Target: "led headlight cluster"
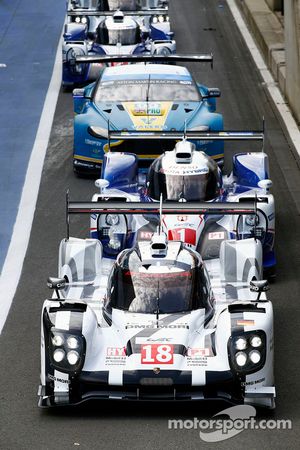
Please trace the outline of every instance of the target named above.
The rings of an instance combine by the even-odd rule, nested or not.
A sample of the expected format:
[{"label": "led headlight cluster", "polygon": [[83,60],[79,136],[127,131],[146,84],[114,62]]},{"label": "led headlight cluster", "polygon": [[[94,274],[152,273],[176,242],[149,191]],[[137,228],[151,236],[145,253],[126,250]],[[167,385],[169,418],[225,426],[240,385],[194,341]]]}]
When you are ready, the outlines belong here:
[{"label": "led headlight cluster", "polygon": [[76,24],[77,23],[81,23],[85,25],[86,23],[87,25],[88,19],[86,16],[75,16],[74,20]]},{"label": "led headlight cluster", "polygon": [[52,365],[57,369],[64,372],[76,372],[82,368],[84,361],[85,354],[85,350],[86,346],[84,337],[80,334],[72,333],[65,332],[57,330],[52,330],[49,337],[50,342],[49,343],[50,357]]},{"label": "led headlight cluster", "polygon": [[231,336],[228,343],[228,348],[230,365],[236,372],[248,374],[257,371],[264,365],[266,357],[266,336],[264,331],[260,330],[254,331],[246,332],[236,336]]},{"label": "led headlight cluster", "polygon": [[158,16],[154,16],[152,19],[152,23],[156,24],[157,23],[169,22],[169,16],[160,15]]},{"label": "led headlight cluster", "polygon": [[254,237],[262,241],[265,239],[268,228],[268,221],[266,216],[263,211],[258,211],[257,215],[251,215],[241,216],[238,218],[237,229],[237,233],[242,239],[248,237]]},{"label": "led headlight cluster", "polygon": [[101,214],[98,218],[98,222],[97,224],[98,228],[99,238],[103,246],[103,249],[105,253],[110,255],[114,255],[120,252],[124,247],[127,234],[127,221],[125,216],[121,214]]},{"label": "led headlight cluster", "polygon": [[254,227],[254,226],[259,224],[259,219],[258,215],[248,215],[245,217],[245,221],[248,226]]}]

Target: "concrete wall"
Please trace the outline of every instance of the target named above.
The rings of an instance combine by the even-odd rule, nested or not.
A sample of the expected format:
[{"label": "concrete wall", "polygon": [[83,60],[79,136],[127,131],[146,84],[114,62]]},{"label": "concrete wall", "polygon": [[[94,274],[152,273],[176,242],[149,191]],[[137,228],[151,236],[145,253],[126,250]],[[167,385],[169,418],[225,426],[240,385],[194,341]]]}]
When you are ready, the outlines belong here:
[{"label": "concrete wall", "polygon": [[298,123],[300,123],[300,0],[285,0],[284,7],[284,26],[285,40],[286,62],[286,80],[285,93]]}]

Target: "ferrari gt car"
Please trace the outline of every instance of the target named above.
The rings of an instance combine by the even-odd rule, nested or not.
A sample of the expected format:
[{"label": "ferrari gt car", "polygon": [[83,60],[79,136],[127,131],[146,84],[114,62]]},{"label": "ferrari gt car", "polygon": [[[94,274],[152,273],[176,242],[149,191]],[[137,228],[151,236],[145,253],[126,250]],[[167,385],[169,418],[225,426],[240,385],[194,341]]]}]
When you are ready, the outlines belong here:
[{"label": "ferrari gt car", "polygon": [[132,11],[129,4],[125,2],[124,7],[130,10],[104,11],[78,9],[68,12],[68,19],[65,26],[62,52],[63,56],[63,86],[83,85],[95,80],[101,70],[101,64],[76,64],[76,56],[82,55],[154,54],[161,53],[168,54],[176,52],[176,44],[170,29],[170,23],[167,9],[154,9]]},{"label": "ferrari gt car", "polygon": [[[78,62],[146,62],[151,64],[131,64],[126,67],[118,66],[105,68],[97,81],[84,88],[73,90],[75,116],[74,121],[74,171],[78,174],[93,174],[99,177],[104,154],[111,148],[122,152],[129,151],[138,155],[141,163],[148,165],[159,154],[174,147],[175,140],[171,137],[167,140],[144,140],[141,133],[138,140],[113,139],[108,143],[108,134],[112,131],[176,131],[181,133],[191,131],[219,131],[223,129],[223,116],[216,112],[216,97],[221,96],[218,88],[209,88],[196,82],[187,68],[170,64],[179,61],[212,62],[212,55],[198,55],[140,56],[134,55],[130,56],[121,56],[87,57],[77,57]],[[195,141],[197,149],[201,149],[218,161],[223,159],[223,141]],[[158,64],[164,62],[168,64]]]},{"label": "ferrari gt car", "polygon": [[[204,262],[200,254],[180,241],[169,241],[160,227],[150,241],[138,242],[133,248],[122,251],[115,261],[104,258],[100,240],[68,238],[62,240],[59,250],[58,278],[48,278],[48,285],[55,293],[44,302],[41,319],[41,374],[39,392],[39,406],[48,407],[79,404],[91,399],[180,401],[222,400],[235,404],[245,404],[275,408],[275,392],[273,372],[273,315],[271,302],[266,299],[267,281],[262,280],[262,243],[254,238],[223,240],[218,256]],[[158,210],[157,205],[108,202],[69,202],[68,213],[138,214]],[[161,204],[163,214],[200,214],[256,214],[256,205],[252,203],[213,206],[213,210],[205,204],[196,203],[190,208],[183,203],[173,204],[169,203]]]}]

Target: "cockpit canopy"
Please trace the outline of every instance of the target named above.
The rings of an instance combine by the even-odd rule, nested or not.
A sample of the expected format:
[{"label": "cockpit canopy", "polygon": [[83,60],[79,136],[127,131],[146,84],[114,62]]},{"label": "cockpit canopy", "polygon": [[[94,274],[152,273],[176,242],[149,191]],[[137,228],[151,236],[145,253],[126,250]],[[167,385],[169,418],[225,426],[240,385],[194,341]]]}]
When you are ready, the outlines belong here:
[{"label": "cockpit canopy", "polygon": [[138,0],[72,0],[72,4],[78,8],[94,9],[100,11],[115,11],[120,9],[126,11],[135,11],[139,9]]},{"label": "cockpit canopy", "polygon": [[134,11],[139,9],[139,6],[137,0],[98,0],[98,10],[109,11],[123,10],[126,11]]},{"label": "cockpit canopy", "polygon": [[155,200],[159,200],[162,193],[163,200],[176,201],[180,200],[193,201],[207,201],[215,199],[220,194],[221,178],[217,164],[209,157],[205,153],[194,150],[194,145],[186,141],[185,144],[190,144],[190,146],[185,145],[181,142],[176,145],[175,151],[167,152],[156,159],[150,166],[147,179],[148,195]]},{"label": "cockpit canopy", "polygon": [[[138,246],[124,252],[118,259],[113,268],[108,286],[108,302],[106,307],[120,309],[128,312],[153,314],[158,312],[162,314],[189,311],[201,308],[210,309],[210,291],[208,275],[203,266],[200,256],[195,252],[186,247],[182,243],[172,242],[167,245],[176,245],[179,250],[175,261],[167,257],[149,261],[142,258]],[[138,245],[150,245],[144,242]]]},{"label": "cockpit canopy", "polygon": [[115,45],[119,44],[124,45],[135,45],[141,42],[141,31],[139,26],[136,21],[129,17],[123,16],[122,13],[117,13],[112,17],[108,18],[99,23],[96,32],[96,42],[101,45]]}]

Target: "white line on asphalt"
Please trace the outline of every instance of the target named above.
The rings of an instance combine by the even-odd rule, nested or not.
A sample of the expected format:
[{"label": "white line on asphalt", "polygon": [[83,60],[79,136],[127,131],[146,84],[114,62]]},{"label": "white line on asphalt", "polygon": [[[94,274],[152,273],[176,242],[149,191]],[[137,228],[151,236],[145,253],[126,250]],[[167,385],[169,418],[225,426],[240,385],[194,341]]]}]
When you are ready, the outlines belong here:
[{"label": "white line on asphalt", "polygon": [[39,189],[42,171],[51,130],[61,83],[61,72],[62,66],[61,59],[61,53],[62,39],[60,39],[56,54],[53,71],[40,120],[34,144],[32,150],[27,170],[16,219],[11,240],[0,278],[0,335],[6,321],[20,278],[30,236]]},{"label": "white line on asphalt", "polygon": [[300,131],[290,109],[287,104],[272,75],[268,69],[258,48],[248,29],[246,24],[236,4],[236,0],[227,0],[228,5],[247,46],[262,77],[273,101],[279,112],[288,133],[297,153],[300,157]]}]

